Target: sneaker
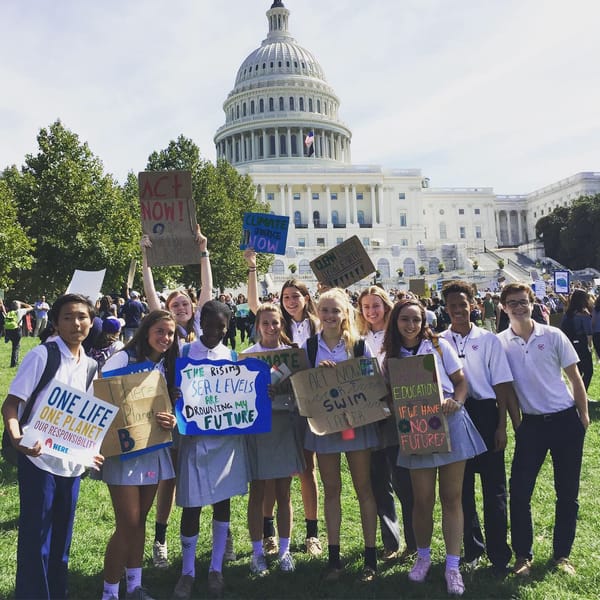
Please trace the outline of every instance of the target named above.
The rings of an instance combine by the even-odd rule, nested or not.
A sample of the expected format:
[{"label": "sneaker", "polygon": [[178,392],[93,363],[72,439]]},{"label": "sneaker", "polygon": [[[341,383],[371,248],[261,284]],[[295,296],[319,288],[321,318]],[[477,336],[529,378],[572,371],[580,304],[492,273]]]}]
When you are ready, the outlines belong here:
[{"label": "sneaker", "polygon": [[403,564],[407,563],[415,559],[417,555],[416,549],[410,549],[406,546],[402,551],[397,557],[398,563]]},{"label": "sneaker", "polygon": [[131,592],[127,592],[126,596],[126,600],[154,600],[142,586],[138,586]]},{"label": "sneaker", "polygon": [[513,572],[516,576],[523,577],[530,576],[532,563],[530,559],[523,557],[517,557],[515,564],[513,568]]},{"label": "sneaker", "polygon": [[333,583],[338,581],[343,573],[344,570],[342,566],[336,567],[337,566],[328,565],[325,569],[322,576],[323,581],[330,583]]},{"label": "sneaker", "polygon": [[450,595],[455,595],[462,596],[465,590],[465,588],[462,577],[458,569],[451,569],[445,571],[445,576],[447,587],[447,593]]},{"label": "sneaker", "polygon": [[268,568],[264,554],[259,556],[253,556],[251,562],[250,569],[251,573],[259,577],[262,577],[268,574]]},{"label": "sneaker", "polygon": [[211,597],[222,598],[224,591],[224,580],[221,572],[215,571],[209,571],[208,576],[208,583],[207,585],[208,593]]},{"label": "sneaker", "polygon": [[263,539],[263,550],[266,556],[275,555],[279,553],[279,547],[277,539],[275,536],[270,536]]},{"label": "sneaker", "polygon": [[279,567],[280,571],[285,572],[292,572],[295,570],[295,566],[294,561],[290,553],[286,552],[279,560]]},{"label": "sneaker", "polygon": [[322,553],[322,548],[320,540],[316,537],[308,537],[305,541],[306,552],[312,557],[319,557]]},{"label": "sneaker", "polygon": [[228,534],[226,540],[226,544],[224,556],[224,561],[229,562],[233,562],[237,560],[237,556],[233,544],[233,540],[232,536]]},{"label": "sneaker", "polygon": [[194,577],[190,575],[181,575],[174,589],[172,598],[175,600],[187,600],[191,597],[194,581]]},{"label": "sneaker", "polygon": [[369,566],[365,566],[362,571],[360,577],[360,581],[363,583],[369,583],[373,582],[376,578],[377,574],[376,570]]},{"label": "sneaker", "polygon": [[409,580],[413,582],[419,583],[423,583],[426,578],[431,566],[431,560],[427,560],[419,557],[418,556],[416,561],[408,575]]},{"label": "sneaker", "polygon": [[382,560],[389,562],[393,561],[398,558],[399,554],[398,550],[392,550],[384,549],[383,553],[382,554]]},{"label": "sneaker", "polygon": [[553,561],[554,571],[561,572],[567,575],[572,576],[576,575],[576,571],[573,565],[572,565],[567,557],[562,557]]},{"label": "sneaker", "polygon": [[152,553],[153,555],[153,564],[155,568],[163,569],[169,566],[168,560],[167,543],[162,544],[156,540],[153,545]]}]

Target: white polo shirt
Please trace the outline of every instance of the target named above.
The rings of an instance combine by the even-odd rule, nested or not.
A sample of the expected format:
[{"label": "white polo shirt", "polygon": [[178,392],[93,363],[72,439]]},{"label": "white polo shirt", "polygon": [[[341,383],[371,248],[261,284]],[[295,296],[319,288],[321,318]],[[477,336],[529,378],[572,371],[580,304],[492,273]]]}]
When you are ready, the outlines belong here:
[{"label": "white polo shirt", "polygon": [[462,362],[464,372],[468,386],[468,396],[475,399],[496,399],[496,394],[492,386],[499,384],[513,381],[513,376],[504,350],[496,335],[473,324],[469,333],[464,337],[448,328],[440,334],[456,351]]},{"label": "white polo shirt", "polygon": [[[38,345],[26,354],[10,386],[8,393],[24,401],[19,405],[18,412],[19,419],[23,413],[25,406],[25,402],[30,396],[41,377],[45,367],[48,355],[47,348],[43,345]],[[93,393],[93,384],[86,390],[88,367],[88,359],[81,347],[79,357],[74,357],[64,342],[58,335],[51,339],[58,344],[61,354],[61,361],[54,380],[82,391]],[[82,474],[86,468],[82,465],[54,456],[42,454],[38,457],[27,456],[36,467],[59,476],[70,477],[75,477]],[[50,382],[39,393],[32,409],[32,415],[48,389]]]},{"label": "white polo shirt", "polygon": [[[317,367],[321,361],[328,360],[337,363],[353,358],[352,353],[347,351],[345,345],[344,341],[341,337],[332,351],[323,340],[320,332],[317,334],[318,340],[317,351],[315,363]],[[363,357],[373,357],[372,351],[367,342],[365,342]],[[302,346],[302,347],[306,352],[307,344],[306,340]]]},{"label": "white polo shirt", "polygon": [[574,399],[562,376],[562,369],[577,363],[579,358],[571,343],[564,333],[558,328],[534,322],[534,329],[527,342],[515,334],[510,327],[497,335],[506,353],[514,379],[514,386],[522,412],[526,414],[545,414],[559,412],[574,406]]}]

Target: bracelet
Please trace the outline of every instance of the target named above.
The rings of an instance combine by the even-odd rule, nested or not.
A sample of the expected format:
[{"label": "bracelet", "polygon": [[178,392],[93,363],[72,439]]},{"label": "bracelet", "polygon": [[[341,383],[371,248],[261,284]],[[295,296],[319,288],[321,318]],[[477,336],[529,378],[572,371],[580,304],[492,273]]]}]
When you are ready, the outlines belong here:
[{"label": "bracelet", "polygon": [[209,252],[207,251],[201,251],[200,254],[200,258],[208,258],[209,256]]},{"label": "bracelet", "polygon": [[256,272],[257,270],[257,268],[255,267],[253,268],[249,268],[247,271],[247,275],[248,275],[253,272]]}]

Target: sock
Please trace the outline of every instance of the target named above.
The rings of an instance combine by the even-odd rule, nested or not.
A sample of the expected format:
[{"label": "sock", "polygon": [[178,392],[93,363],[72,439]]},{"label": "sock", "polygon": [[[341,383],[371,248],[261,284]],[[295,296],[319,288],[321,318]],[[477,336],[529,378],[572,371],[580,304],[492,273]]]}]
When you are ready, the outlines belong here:
[{"label": "sock", "polygon": [[284,538],[280,537],[279,540],[279,558],[282,558],[288,551],[289,553],[290,542],[290,538]]},{"label": "sock", "polygon": [[110,600],[113,598],[119,598],[119,582],[113,584],[108,582],[104,581],[103,585],[103,589],[102,600]]},{"label": "sock", "polygon": [[431,562],[431,551],[430,547],[425,547],[427,548],[417,548],[417,553],[418,557],[427,561],[427,562]]},{"label": "sock", "polygon": [[306,525],[306,530],[307,532],[306,537],[309,538],[313,537],[318,538],[318,522],[317,520],[305,519]]},{"label": "sock", "polygon": [[137,568],[126,568],[127,593],[132,593],[136,588],[141,587],[142,572],[142,568],[141,567]]},{"label": "sock", "polygon": [[328,545],[328,566],[335,568],[341,568],[340,551],[340,545]]},{"label": "sock", "polygon": [[458,570],[459,566],[459,561],[460,557],[457,555],[453,555],[447,554],[446,557],[446,572],[452,570]]},{"label": "sock", "polygon": [[189,575],[195,578],[195,568],[196,548],[199,535],[197,533],[196,535],[188,537],[180,535],[182,550],[182,575]]},{"label": "sock", "polygon": [[160,523],[156,522],[155,525],[155,540],[161,544],[165,544],[166,538],[167,524]]},{"label": "sock", "polygon": [[364,555],[364,563],[365,567],[369,567],[373,569],[373,570],[377,570],[377,566],[376,549],[375,547],[369,547],[365,546]]},{"label": "sock", "polygon": [[213,536],[211,561],[209,570],[212,571],[222,572],[223,559],[225,554],[226,544],[229,528],[229,522],[222,522],[213,519],[212,524],[212,538]]},{"label": "sock", "polygon": [[262,544],[262,540],[258,540],[260,541],[252,541],[252,546],[253,556],[256,557],[263,556],[264,554],[263,546]]},{"label": "sock", "polygon": [[263,538],[271,537],[275,536],[274,517],[263,517]]}]

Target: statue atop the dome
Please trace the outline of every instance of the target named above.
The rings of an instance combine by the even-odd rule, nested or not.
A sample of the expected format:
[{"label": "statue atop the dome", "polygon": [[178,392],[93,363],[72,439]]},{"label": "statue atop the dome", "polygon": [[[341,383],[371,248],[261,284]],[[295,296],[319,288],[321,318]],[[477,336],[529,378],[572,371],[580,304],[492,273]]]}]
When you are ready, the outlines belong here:
[{"label": "statue atop the dome", "polygon": [[278,7],[280,7],[285,8],[283,2],[280,0],[274,0],[273,3],[270,8],[272,9]]}]

